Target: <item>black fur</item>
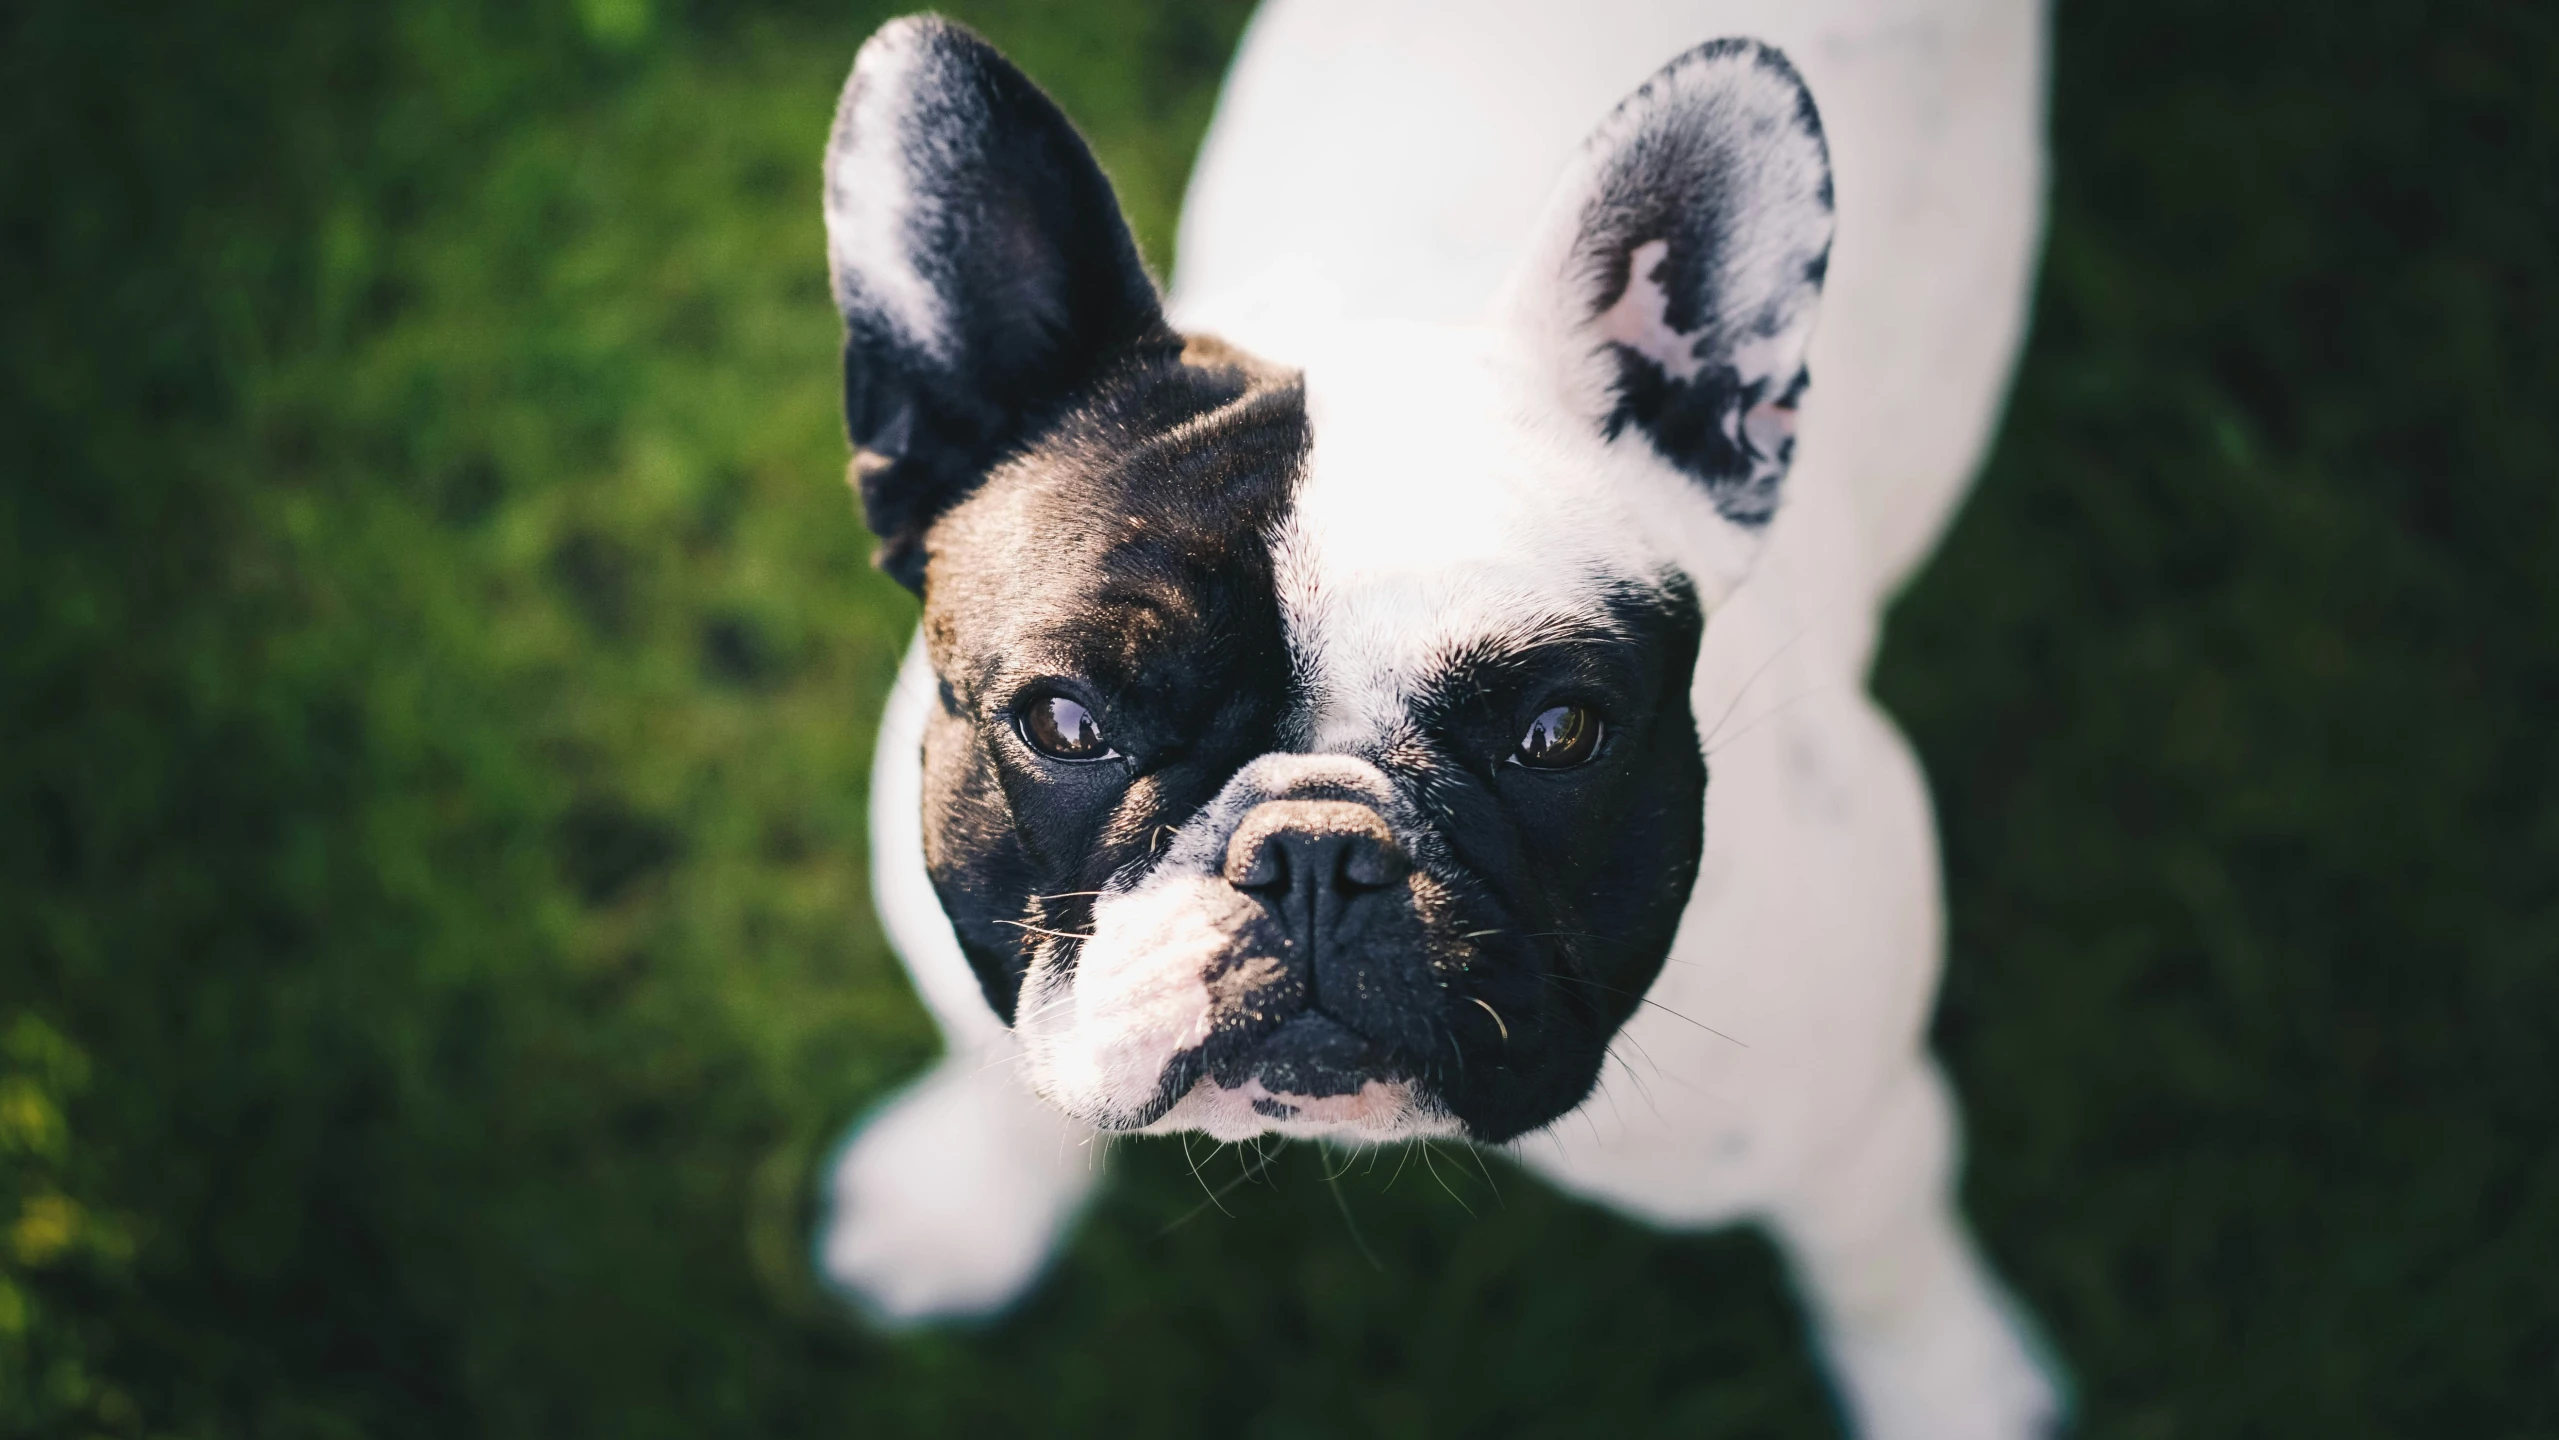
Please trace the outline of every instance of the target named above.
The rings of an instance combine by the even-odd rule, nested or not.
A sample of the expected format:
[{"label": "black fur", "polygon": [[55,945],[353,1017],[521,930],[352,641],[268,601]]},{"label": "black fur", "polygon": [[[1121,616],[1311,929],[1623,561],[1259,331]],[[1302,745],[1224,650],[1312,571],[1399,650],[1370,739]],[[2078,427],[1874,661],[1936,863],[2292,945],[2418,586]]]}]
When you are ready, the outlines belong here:
[{"label": "black fur", "polygon": [[859,274],[839,265],[833,281],[846,328],[843,356],[844,403],[857,480],[882,569],[920,593],[924,572],[923,534],[933,520],[1076,399],[1098,373],[1143,348],[1176,348],[1110,186],[1082,140],[1051,100],[987,44],[958,25],[930,16],[897,22],[913,53],[907,103],[888,134],[856,133],[863,88],[880,80],[858,64],[847,83],[829,148],[830,209],[878,203],[879,197],[839,193],[835,157],[854,146],[893,150],[906,174],[909,258],[941,305],[946,324],[940,355],[903,333]]},{"label": "black fur", "polygon": [[[1466,942],[1448,1011],[1453,1044],[1464,1046],[1466,1071],[1448,1100],[1472,1136],[1496,1142],[1550,1122],[1588,1097],[1612,1039],[1659,974],[1702,857],[1706,766],[1687,696],[1704,624],[1693,591],[1675,583],[1621,586],[1598,613],[1527,649],[1453,657],[1416,714],[1415,736],[1437,739],[1396,758],[1445,846],[1452,871],[1476,878],[1458,935],[1493,928],[1497,934]],[[1592,706],[1606,727],[1600,752],[1581,767],[1549,773],[1506,762],[1532,715],[1565,701]],[[1501,1024],[1473,1003],[1491,1004]]]},{"label": "black fur", "polygon": [[[1257,1076],[1268,1089],[1312,1097],[1354,1093],[1369,1078],[1414,1081],[1480,1141],[1497,1144],[1557,1119],[1590,1094],[1613,1038],[1659,973],[1702,857],[1705,769],[1686,697],[1703,621],[1687,586],[1628,583],[1589,616],[1561,617],[1534,642],[1446,656],[1405,725],[1360,753],[1386,784],[1348,778],[1322,755],[1292,761],[1269,787],[1226,799],[1226,825],[1248,824],[1262,801],[1352,801],[1382,817],[1412,875],[1338,902],[1327,927],[1308,926],[1266,904],[1238,909],[1231,959],[1209,977],[1217,1008],[1209,1041],[1169,1066],[1155,1108],[1168,1109],[1203,1074],[1231,1088]],[[1549,773],[1510,763],[1530,718],[1556,703],[1583,703],[1601,714],[1607,737],[1590,763]],[[1285,1106],[1256,1105],[1278,1119]]]},{"label": "black fur", "polygon": [[[1087,929],[1092,890],[1150,855],[1245,763],[1286,739],[1296,692],[1265,538],[1293,494],[1308,441],[1303,398],[1295,378],[1209,340],[1170,355],[1150,353],[1109,373],[1083,405],[929,530],[925,630],[943,698],[928,727],[925,770],[927,867],[993,1006],[1011,1022],[1032,940]],[[1055,690],[1089,706],[1126,760],[1063,767],[1032,752],[1012,727],[1022,703]]]}]

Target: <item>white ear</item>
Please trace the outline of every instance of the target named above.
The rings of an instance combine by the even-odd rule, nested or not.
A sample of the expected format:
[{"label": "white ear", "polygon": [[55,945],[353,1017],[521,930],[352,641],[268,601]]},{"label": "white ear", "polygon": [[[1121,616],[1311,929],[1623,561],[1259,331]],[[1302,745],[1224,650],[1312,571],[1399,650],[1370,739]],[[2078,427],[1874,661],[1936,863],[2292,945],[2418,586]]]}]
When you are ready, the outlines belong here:
[{"label": "white ear", "polygon": [[1728,39],[1704,45],[1674,60],[1619,106],[1588,141],[1558,188],[1506,303],[1511,320],[1550,361],[1569,408],[1612,443],[1643,445],[1698,483],[1724,518],[1748,530],[1764,526],[1776,511],[1793,448],[1794,406],[1808,383],[1803,363],[1824,278],[1832,229],[1831,171],[1820,121],[1809,92],[1781,52],[1755,41]]}]

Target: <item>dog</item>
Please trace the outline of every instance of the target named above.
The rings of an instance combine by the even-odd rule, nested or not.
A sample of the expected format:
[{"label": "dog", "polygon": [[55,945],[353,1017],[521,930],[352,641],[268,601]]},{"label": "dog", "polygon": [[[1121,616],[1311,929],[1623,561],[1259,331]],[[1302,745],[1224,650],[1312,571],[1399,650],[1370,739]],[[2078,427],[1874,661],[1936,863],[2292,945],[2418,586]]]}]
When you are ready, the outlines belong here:
[{"label": "dog", "polygon": [[1988,444],[2024,326],[2041,217],[2044,15],[2038,0],[1271,0],[1250,24],[1193,177],[1170,300],[1158,296],[1100,167],[1059,109],[983,40],[932,16],[892,22],[859,50],[825,152],[825,218],[855,483],[885,571],[922,596],[922,622],[880,727],[871,834],[881,917],[949,1044],[940,1065],[861,1124],[830,1166],[820,1268],[874,1318],[891,1325],[994,1312],[1031,1286],[1097,1180],[1096,1132],[1316,1137],[1348,1145],[1442,1136],[1501,1148],[1563,1188],[1663,1228],[1762,1223],[1785,1255],[1849,1424],[1875,1438],[2046,1434],[2064,1415],[2061,1381],[1956,1214],[1957,1111],[1924,1039],[1943,948],[1933,819],[1919,766],[1864,686],[1883,604],[1931,548]]}]

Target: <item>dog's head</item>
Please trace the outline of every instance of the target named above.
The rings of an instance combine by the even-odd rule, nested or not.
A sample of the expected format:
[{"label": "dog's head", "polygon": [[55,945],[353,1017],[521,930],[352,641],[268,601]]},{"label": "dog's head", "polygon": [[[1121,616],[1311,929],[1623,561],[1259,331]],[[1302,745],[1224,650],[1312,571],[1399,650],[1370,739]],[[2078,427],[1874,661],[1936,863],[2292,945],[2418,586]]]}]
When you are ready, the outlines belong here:
[{"label": "dog's head", "polygon": [[1700,860],[1705,769],[1688,696],[1706,608],[1738,579],[1779,501],[1831,228],[1828,162],[1813,104],[1783,57],[1749,41],[1706,45],[1663,70],[1603,125],[1562,187],[1518,284],[1483,328],[1359,332],[1290,371],[1168,325],[1102,172],[1057,108],[987,45],[945,21],[907,19],[867,43],[844,92],[826,161],[826,213],[856,477],[885,569],[924,597],[924,637],[939,685],[924,744],[927,869],[990,1002],[1020,1034],[1035,1087],[1097,1127],[1507,1139],[1556,1119],[1590,1092],[1608,1045],[1663,964]]}]

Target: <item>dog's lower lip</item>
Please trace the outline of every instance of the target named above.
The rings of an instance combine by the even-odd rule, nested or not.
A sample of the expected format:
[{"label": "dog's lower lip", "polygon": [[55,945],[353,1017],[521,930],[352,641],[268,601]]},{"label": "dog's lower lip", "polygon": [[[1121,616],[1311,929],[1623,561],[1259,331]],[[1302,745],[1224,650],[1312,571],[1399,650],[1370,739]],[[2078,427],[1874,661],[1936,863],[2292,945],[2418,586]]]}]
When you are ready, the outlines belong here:
[{"label": "dog's lower lip", "polygon": [[1226,1073],[1215,1077],[1221,1084],[1240,1085],[1257,1079],[1271,1092],[1314,1098],[1354,1093],[1371,1081],[1390,1079],[1394,1068],[1366,1035],[1320,1008],[1310,1008],[1290,1018],[1253,1046]]},{"label": "dog's lower lip", "polygon": [[1207,1072],[1207,1065],[1201,1052],[1195,1049],[1177,1056],[1166,1067],[1154,1095],[1130,1117],[1105,1119],[1094,1122],[1099,1129],[1133,1132],[1143,1130],[1159,1121],[1185,1098]]}]

